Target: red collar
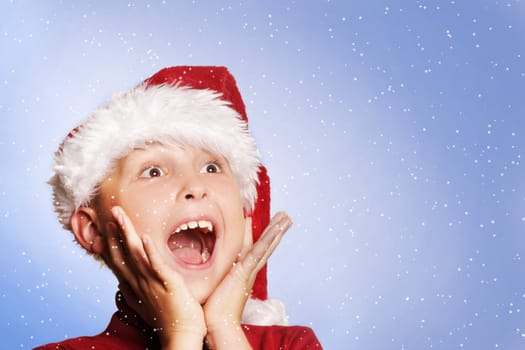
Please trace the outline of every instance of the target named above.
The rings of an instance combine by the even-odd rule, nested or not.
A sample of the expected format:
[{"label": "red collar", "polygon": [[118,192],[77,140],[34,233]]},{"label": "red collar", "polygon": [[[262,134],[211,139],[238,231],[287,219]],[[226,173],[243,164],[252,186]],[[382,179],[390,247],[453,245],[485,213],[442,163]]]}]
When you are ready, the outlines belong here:
[{"label": "red collar", "polygon": [[151,327],[127,304],[121,292],[118,291],[115,298],[117,307],[117,311],[113,315],[110,322],[105,331],[104,334],[111,337],[115,337],[124,343],[132,344],[138,348],[145,349],[160,349],[160,343],[157,335]]}]

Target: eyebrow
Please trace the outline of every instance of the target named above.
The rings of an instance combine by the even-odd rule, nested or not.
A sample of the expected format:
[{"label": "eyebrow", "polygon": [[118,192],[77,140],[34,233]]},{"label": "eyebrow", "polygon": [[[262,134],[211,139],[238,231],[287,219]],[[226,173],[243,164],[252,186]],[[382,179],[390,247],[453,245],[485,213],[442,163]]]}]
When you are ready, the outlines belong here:
[{"label": "eyebrow", "polygon": [[[126,156],[119,160],[120,166],[120,170],[121,174],[128,174],[134,170],[133,167],[136,166],[136,163],[144,163],[147,159],[152,156],[158,157],[159,152],[150,148],[135,148]],[[165,154],[163,151],[161,154]],[[152,154],[152,152],[156,152]]]}]

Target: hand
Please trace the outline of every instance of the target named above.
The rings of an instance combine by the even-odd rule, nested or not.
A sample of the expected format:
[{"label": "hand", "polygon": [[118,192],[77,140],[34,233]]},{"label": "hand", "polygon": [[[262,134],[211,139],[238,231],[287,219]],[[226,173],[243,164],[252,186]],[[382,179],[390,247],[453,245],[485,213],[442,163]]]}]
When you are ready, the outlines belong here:
[{"label": "hand", "polygon": [[158,332],[163,347],[167,348],[202,349],[202,344],[206,331],[202,307],[194,298],[186,286],[182,277],[162,261],[158,249],[148,235],[143,235],[141,239],[136,232],[131,221],[122,208],[114,206],[112,213],[119,227],[112,222],[107,224],[109,260],[110,266],[120,282],[120,289],[129,305],[149,324]]},{"label": "hand", "polygon": [[[240,326],[240,322],[243,310],[252,288],[257,274],[264,265],[277,246],[292,222],[288,215],[283,212],[279,212],[273,217],[256,244],[249,242],[230,271],[210,296],[203,307],[208,331],[206,338],[207,343],[213,348],[222,346],[239,349],[243,346],[249,345]],[[248,229],[251,237],[251,220],[247,219],[246,231]],[[232,344],[231,339],[238,339],[241,343]]]}]

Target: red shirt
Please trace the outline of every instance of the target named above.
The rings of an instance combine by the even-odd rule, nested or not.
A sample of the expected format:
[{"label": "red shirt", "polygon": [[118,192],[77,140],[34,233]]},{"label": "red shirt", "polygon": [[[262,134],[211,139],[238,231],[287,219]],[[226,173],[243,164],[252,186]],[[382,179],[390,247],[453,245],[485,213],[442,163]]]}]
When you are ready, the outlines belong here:
[{"label": "red shirt", "polygon": [[[160,349],[160,344],[156,333],[125,304],[124,300],[117,297],[118,311],[114,313],[109,324],[104,332],[94,336],[85,336],[39,346],[34,350],[49,350],[53,349],[74,350],[149,350]],[[285,350],[308,349],[323,349],[312,330],[308,327],[292,326],[265,326],[243,325],[243,330],[253,349],[260,349],[269,350],[274,349]]]}]

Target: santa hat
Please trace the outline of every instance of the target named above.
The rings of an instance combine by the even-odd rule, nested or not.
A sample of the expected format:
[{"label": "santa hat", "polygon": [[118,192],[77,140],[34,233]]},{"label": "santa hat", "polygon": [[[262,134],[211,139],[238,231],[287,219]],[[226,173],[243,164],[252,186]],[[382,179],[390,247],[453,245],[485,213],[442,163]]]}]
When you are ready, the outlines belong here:
[{"label": "santa hat", "polygon": [[[70,230],[69,220],[74,210],[88,203],[96,193],[97,187],[111,170],[116,161],[135,149],[152,141],[188,144],[203,148],[224,156],[228,161],[239,185],[244,209],[252,215],[253,242],[259,238],[270,219],[270,184],[266,169],[260,162],[255,143],[248,130],[246,110],[234,78],[225,67],[188,66],[164,68],[130,91],[114,95],[111,101],[91,114],[86,121],[72,131],[65,139],[55,155],[54,175],[49,182],[53,189],[54,205],[60,221],[65,228]],[[268,299],[266,264],[258,274],[243,316],[243,324],[287,324],[282,302]]]}]

